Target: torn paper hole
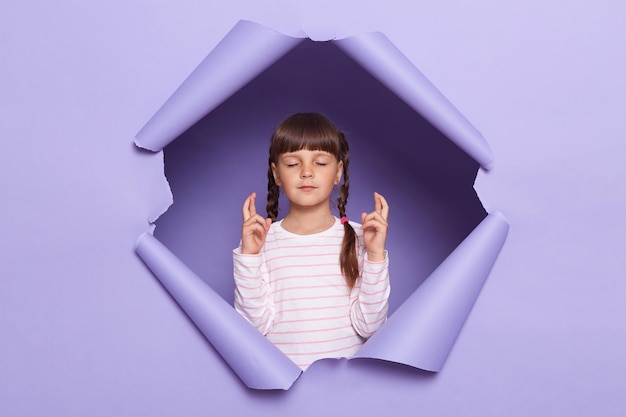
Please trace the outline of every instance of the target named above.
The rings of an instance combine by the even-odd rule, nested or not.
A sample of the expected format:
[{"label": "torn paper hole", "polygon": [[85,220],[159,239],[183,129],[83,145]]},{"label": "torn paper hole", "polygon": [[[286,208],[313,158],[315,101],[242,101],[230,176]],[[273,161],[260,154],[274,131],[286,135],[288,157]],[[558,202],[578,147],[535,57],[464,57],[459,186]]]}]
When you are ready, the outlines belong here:
[{"label": "torn paper hole", "polygon": [[[494,159],[482,136],[382,34],[367,34],[332,42],[317,42],[285,36],[250,22],[240,22],[198,67],[137,135],[136,143],[155,152],[164,148],[166,173],[174,194],[175,205],[157,221],[156,237],[142,236],[136,251],[247,386],[261,389],[288,388],[299,375],[297,367],[234,312],[231,306],[233,289],[231,250],[239,243],[241,201],[253,190],[261,195],[266,188],[267,150],[272,130],[285,116],[298,111],[317,111],[327,116],[347,134],[351,147],[351,192],[347,215],[357,219],[359,213],[370,209],[372,191],[381,191],[392,204],[388,248],[392,255],[390,319],[357,355],[407,364],[418,368],[437,371],[442,367],[504,241],[508,226],[500,214],[486,214],[472,186],[479,166],[490,168]],[[248,341],[234,346],[224,343],[238,333]],[[435,329],[451,329],[444,335],[426,336]],[[393,328],[412,328],[418,333],[403,334]],[[252,342],[259,356],[251,357],[249,347]],[[414,309],[414,304],[428,305],[428,311]],[[415,315],[420,315],[422,324],[414,327]],[[472,289],[461,293],[453,290],[468,286]],[[390,350],[389,345],[401,347],[402,352]]]}]

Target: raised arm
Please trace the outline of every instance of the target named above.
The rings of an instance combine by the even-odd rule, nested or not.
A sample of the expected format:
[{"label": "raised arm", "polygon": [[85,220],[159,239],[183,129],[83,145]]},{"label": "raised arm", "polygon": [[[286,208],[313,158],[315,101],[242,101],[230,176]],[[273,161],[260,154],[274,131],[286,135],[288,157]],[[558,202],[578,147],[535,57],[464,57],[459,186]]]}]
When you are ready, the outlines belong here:
[{"label": "raised arm", "polygon": [[378,193],[374,193],[374,211],[362,214],[362,226],[364,247],[360,255],[361,275],[352,291],[351,298],[351,319],[353,327],[363,337],[368,338],[383,324],[387,316],[390,290],[389,273],[389,263],[388,254],[385,247],[388,225],[389,206],[384,197]]},{"label": "raised arm", "polygon": [[245,201],[242,209],[243,221],[241,246],[233,251],[233,260],[235,288],[235,299],[234,306],[237,311],[263,334],[267,334],[272,325],[274,316],[274,307],[270,295],[267,272],[263,255],[260,253],[271,224],[271,219],[265,219],[256,212],[255,202],[256,194],[252,193]]}]

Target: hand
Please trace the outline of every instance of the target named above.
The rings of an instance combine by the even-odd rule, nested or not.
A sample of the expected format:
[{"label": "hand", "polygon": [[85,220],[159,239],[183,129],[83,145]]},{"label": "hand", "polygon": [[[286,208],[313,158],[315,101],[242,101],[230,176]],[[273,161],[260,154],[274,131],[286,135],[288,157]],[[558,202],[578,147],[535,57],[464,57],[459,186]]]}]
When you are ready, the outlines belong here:
[{"label": "hand", "polygon": [[369,261],[381,261],[385,259],[385,245],[388,226],[387,219],[388,221],[389,207],[384,197],[378,193],[374,193],[375,210],[369,214],[364,212],[361,216],[363,233],[364,240],[368,255]]},{"label": "hand", "polygon": [[255,205],[256,193],[253,193],[245,200],[242,211],[243,218],[242,235],[242,253],[247,254],[258,254],[265,241],[266,236],[272,221],[270,218],[265,218],[258,214],[257,213]]}]

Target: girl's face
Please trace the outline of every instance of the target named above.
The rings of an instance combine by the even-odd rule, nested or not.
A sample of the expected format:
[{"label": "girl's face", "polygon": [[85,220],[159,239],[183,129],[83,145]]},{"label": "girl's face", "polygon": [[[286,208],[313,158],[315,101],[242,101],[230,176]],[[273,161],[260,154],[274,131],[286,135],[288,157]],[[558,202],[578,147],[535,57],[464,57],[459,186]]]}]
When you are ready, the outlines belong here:
[{"label": "girl's face", "polygon": [[292,207],[296,206],[305,207],[314,207],[322,205],[328,206],[334,186],[340,182],[344,162],[337,160],[335,156],[327,152],[318,150],[314,151],[304,149],[299,151],[280,154],[276,163],[272,163],[272,169],[276,184],[282,188]]}]

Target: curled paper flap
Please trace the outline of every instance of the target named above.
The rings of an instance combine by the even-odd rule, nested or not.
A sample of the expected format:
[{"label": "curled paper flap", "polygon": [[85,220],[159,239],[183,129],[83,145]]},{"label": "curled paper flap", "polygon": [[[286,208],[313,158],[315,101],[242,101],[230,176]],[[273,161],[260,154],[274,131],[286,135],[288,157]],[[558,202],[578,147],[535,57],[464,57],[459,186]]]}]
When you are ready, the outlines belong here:
[{"label": "curled paper flap", "polygon": [[159,151],[254,78],[303,40],[287,36],[255,23],[247,21],[240,21],[232,29],[187,78],[138,133],[135,141],[138,146],[154,151]]},{"label": "curled paper flap", "polygon": [[366,33],[335,41],[335,44],[405,102],[468,154],[485,169],[490,169],[494,159],[491,149],[482,135],[458,110],[415,66],[388,38],[381,33]]},{"label": "curled paper flap", "polygon": [[509,225],[499,211],[488,215],[398,309],[378,331],[364,344],[354,357],[380,359],[403,364],[425,370],[436,372],[441,370],[494,264],[507,236]]},{"label": "curled paper flap", "polygon": [[248,387],[256,389],[289,389],[301,373],[300,368],[296,365],[242,317],[225,301],[152,235],[145,233],[139,237],[136,249],[137,254],[154,274],[209,341],[244,383]]},{"label": "curled paper flap", "polygon": [[[304,39],[287,36],[261,25],[248,21],[240,21],[207,56],[137,134],[135,142],[140,147],[154,151],[159,151],[297,45]],[[368,33],[333,41],[336,45],[468,154],[484,168],[489,169],[493,163],[493,155],[487,143],[481,134],[438,90],[387,37],[380,33]]]}]

